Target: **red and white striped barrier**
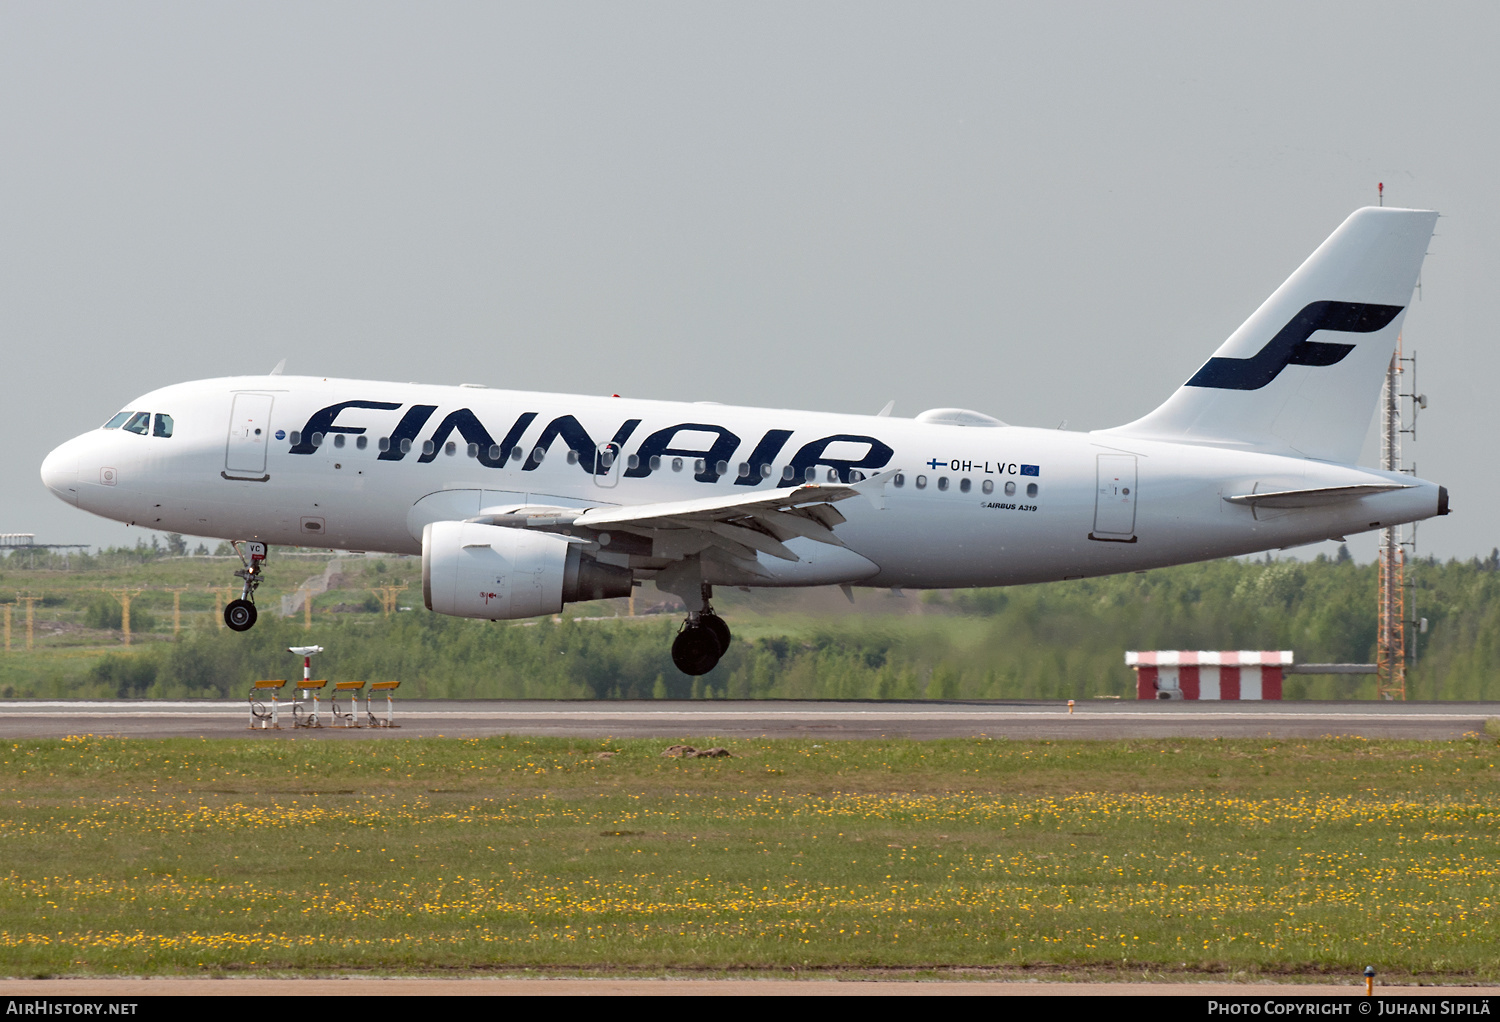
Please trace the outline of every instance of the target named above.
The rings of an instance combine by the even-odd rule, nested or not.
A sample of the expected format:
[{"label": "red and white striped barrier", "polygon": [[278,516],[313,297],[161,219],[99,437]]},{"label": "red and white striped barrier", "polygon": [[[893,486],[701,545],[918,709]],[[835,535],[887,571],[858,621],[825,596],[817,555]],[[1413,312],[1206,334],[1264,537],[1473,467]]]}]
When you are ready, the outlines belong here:
[{"label": "red and white striped barrier", "polygon": [[1284,668],[1293,663],[1293,651],[1204,651],[1160,650],[1125,652],[1125,662],[1137,671],[1137,694],[1140,699],[1258,700],[1281,699]]}]

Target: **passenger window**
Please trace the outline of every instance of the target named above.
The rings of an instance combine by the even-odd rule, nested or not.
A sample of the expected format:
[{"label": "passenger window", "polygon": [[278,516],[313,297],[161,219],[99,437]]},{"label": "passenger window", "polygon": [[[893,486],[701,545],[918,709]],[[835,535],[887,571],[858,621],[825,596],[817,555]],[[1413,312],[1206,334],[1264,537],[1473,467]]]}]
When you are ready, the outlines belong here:
[{"label": "passenger window", "polygon": [[918,475],[915,479],[915,485],[917,489],[925,489],[927,483],[927,479],[925,475]]},{"label": "passenger window", "polygon": [[391,441],[390,437],[380,437],[378,444],[379,451],[383,453],[389,451],[391,445]]},{"label": "passenger window", "polygon": [[576,465],[579,460],[579,452],[570,448],[566,455],[566,461],[568,465]]},{"label": "passenger window", "polygon": [[425,456],[434,454],[436,449],[434,442],[431,439],[423,441],[422,447],[422,454]]},{"label": "passenger window", "polygon": [[344,434],[336,434],[334,441],[334,447],[342,449],[346,443],[346,438]]},{"label": "passenger window", "polygon": [[314,447],[321,447],[326,436],[322,433],[314,433],[311,438],[311,442]]},{"label": "passenger window", "polygon": [[791,482],[794,478],[794,469],[791,465],[784,467],[782,474],[782,480],[786,482]]},{"label": "passenger window", "polygon": [[150,421],[150,413],[142,412],[137,412],[120,428],[143,436],[148,433]]},{"label": "passenger window", "polygon": [[662,463],[660,456],[651,456],[648,462],[649,469],[652,471],[660,470]]},{"label": "passenger window", "polygon": [[938,489],[941,491],[946,491],[949,487],[949,481],[948,477],[940,477],[938,481]]},{"label": "passenger window", "polygon": [[900,488],[904,487],[905,481],[904,473],[897,473],[892,477],[892,482],[895,487]]},{"label": "passenger window", "polygon": [[1027,485],[1026,495],[1030,498],[1035,498],[1038,494],[1038,486],[1035,482]]},{"label": "passenger window", "polygon": [[448,441],[445,445],[445,456],[456,456],[457,449],[456,442],[452,441]]},{"label": "passenger window", "polygon": [[826,477],[828,482],[836,482],[840,481],[837,469],[829,468]]},{"label": "passenger window", "polygon": [[113,429],[120,428],[134,413],[130,411],[122,411],[110,419],[102,428],[107,429]]},{"label": "passenger window", "polygon": [[467,456],[472,459],[477,459],[479,452],[479,447],[477,443],[470,443],[467,445],[466,452]]},{"label": "passenger window", "polygon": [[365,450],[368,445],[368,437],[364,435],[359,435],[356,440],[356,447],[360,450]]},{"label": "passenger window", "polygon": [[738,465],[738,478],[749,478],[751,474],[749,464],[743,462]]},{"label": "passenger window", "polygon": [[993,493],[994,488],[994,484],[993,480],[984,480],[982,484],[982,492],[987,495]]},{"label": "passenger window", "polygon": [[301,436],[300,431],[294,430],[289,433],[288,439],[292,446],[296,446],[300,444],[301,440]]},{"label": "passenger window", "polygon": [[971,489],[971,482],[969,478],[960,479],[959,488],[962,493],[969,493]]},{"label": "passenger window", "polygon": [[491,445],[489,448],[489,459],[492,461],[499,461],[501,456],[501,448],[497,445]]},{"label": "passenger window", "polygon": [[638,468],[640,461],[639,456],[635,454],[632,454],[627,457],[627,468],[632,470]]},{"label": "passenger window", "polygon": [[174,420],[170,415],[163,413],[155,413],[153,435],[159,437],[170,438],[173,434]]},{"label": "passenger window", "polygon": [[696,459],[695,461],[694,468],[695,472],[701,474],[705,472],[706,468],[706,461],[703,459]]},{"label": "passenger window", "polygon": [[401,438],[399,445],[399,452],[404,455],[410,453],[412,446],[412,442],[410,438]]},{"label": "passenger window", "polygon": [[721,460],[716,463],[716,471],[717,475],[722,476],[728,473],[729,466],[727,461]]},{"label": "passenger window", "polygon": [[518,445],[517,447],[512,448],[510,456],[512,461],[522,461],[523,455]]},{"label": "passenger window", "polygon": [[773,473],[773,467],[768,463],[761,465],[761,474],[762,478],[769,479]]},{"label": "passenger window", "polygon": [[683,458],[674,458],[672,462],[672,469],[674,472],[678,472],[682,471],[684,464]]},{"label": "passenger window", "polygon": [[1013,496],[1016,491],[1016,487],[1014,481],[1007,481],[1004,485],[1004,494],[1007,496]]},{"label": "passenger window", "polygon": [[804,470],[804,482],[816,482],[816,467],[810,466]]}]

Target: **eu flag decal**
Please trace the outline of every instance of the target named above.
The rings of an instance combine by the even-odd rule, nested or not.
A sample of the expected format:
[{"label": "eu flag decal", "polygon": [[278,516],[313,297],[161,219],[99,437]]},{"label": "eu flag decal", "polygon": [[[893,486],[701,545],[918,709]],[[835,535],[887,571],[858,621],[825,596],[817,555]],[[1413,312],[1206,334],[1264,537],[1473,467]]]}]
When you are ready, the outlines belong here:
[{"label": "eu flag decal", "polygon": [[1025,476],[1039,476],[1039,466],[1035,465],[1026,465],[1024,464],[1020,466],[1020,475]]}]

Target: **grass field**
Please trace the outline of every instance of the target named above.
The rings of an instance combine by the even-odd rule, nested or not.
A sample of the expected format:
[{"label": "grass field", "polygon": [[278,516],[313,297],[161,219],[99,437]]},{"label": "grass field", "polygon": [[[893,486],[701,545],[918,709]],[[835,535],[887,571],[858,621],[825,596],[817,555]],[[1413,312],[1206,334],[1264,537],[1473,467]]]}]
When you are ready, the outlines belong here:
[{"label": "grass field", "polygon": [[5,789],[0,824],[0,952],[8,974],[311,972],[807,970],[1027,970],[1075,976],[1353,976],[1372,963],[1384,977],[1459,982],[1500,979],[1496,910],[1500,897],[1498,754],[1491,738],[1442,743],[1360,741],[848,742],[764,741],[730,743],[733,759],[661,759],[666,742],[545,739],[329,741],[273,736],[238,740],[47,740],[0,745]]}]

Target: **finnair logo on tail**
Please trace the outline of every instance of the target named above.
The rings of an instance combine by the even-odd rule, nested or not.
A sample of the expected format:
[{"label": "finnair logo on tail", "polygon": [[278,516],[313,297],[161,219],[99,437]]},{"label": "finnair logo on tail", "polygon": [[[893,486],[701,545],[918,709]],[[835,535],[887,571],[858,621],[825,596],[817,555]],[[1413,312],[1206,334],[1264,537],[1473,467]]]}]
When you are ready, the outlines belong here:
[{"label": "finnair logo on tail", "polygon": [[1288,365],[1329,366],[1340,362],[1354,348],[1353,344],[1313,341],[1307,339],[1319,330],[1370,334],[1387,326],[1404,308],[1399,306],[1329,301],[1309,303],[1295,316],[1254,356],[1245,359],[1213,357],[1187,382],[1186,386],[1255,391],[1269,384]]}]

